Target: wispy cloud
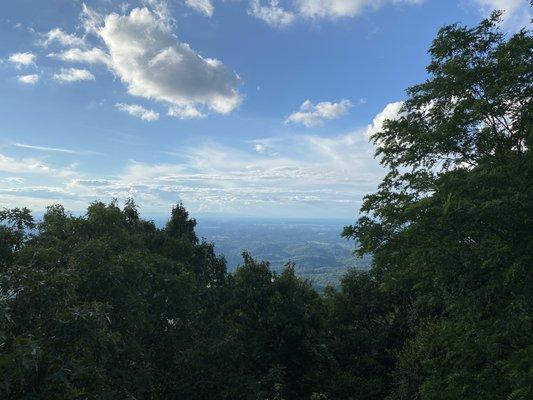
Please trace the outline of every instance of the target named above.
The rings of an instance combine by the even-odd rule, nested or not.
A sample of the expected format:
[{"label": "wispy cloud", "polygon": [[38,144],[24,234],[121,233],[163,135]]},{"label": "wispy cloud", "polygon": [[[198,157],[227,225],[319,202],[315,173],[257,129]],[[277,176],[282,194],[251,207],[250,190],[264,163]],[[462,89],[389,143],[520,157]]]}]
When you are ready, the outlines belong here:
[{"label": "wispy cloud", "polygon": [[[211,142],[207,142],[193,147],[181,148],[176,154],[176,160],[156,163],[129,161],[120,173],[106,177],[92,177],[88,174],[72,173],[64,176],[62,185],[45,185],[33,179],[21,187],[19,183],[0,190],[0,200],[7,195],[13,205],[16,198],[33,199],[34,203],[41,199],[58,200],[64,202],[69,207],[76,207],[96,199],[107,201],[113,198],[123,200],[133,196],[146,211],[164,211],[180,199],[193,212],[237,212],[255,214],[260,210],[260,214],[273,216],[300,215],[349,215],[354,212],[362,196],[373,189],[382,176],[382,171],[376,161],[371,158],[372,148],[367,142],[364,127],[357,131],[333,137],[307,136],[273,138],[280,148],[297,149],[290,152],[282,152],[274,156],[252,149],[248,151]],[[30,169],[28,160],[10,159],[8,170],[12,173],[38,172],[47,175],[57,175],[57,170],[46,164],[34,162]],[[0,157],[0,172],[3,161]]]},{"label": "wispy cloud", "polygon": [[119,110],[146,121],[153,121],[159,119],[159,113],[158,113],[151,109],[147,109],[142,106],[137,104],[132,104],[118,103],[114,105]]},{"label": "wispy cloud", "polygon": [[280,6],[278,0],[270,0],[268,3],[264,4],[259,0],[251,0],[248,12],[251,15],[261,20],[274,27],[283,28],[292,24],[296,18],[296,15],[292,12],[288,11]]},{"label": "wispy cloud", "polygon": [[103,153],[87,150],[78,150],[62,148],[43,146],[34,145],[19,143],[13,143],[12,145],[15,147],[34,150],[48,152],[64,153],[68,154],[79,155],[102,155]]},{"label": "wispy cloud", "polygon": [[212,16],[214,11],[214,7],[211,1],[212,0],[185,0],[186,5],[195,10],[207,16]]},{"label": "wispy cloud", "polygon": [[390,4],[398,6],[404,4],[410,5],[423,3],[426,0],[382,0],[378,1],[374,0],[295,0],[285,1],[283,8],[278,0],[250,0],[249,14],[265,22],[271,26],[279,28],[284,28],[296,21],[301,20],[317,20],[324,19],[333,20],[343,18],[352,18],[364,12],[378,9],[385,5]]},{"label": "wispy cloud", "polygon": [[33,85],[37,84],[39,80],[39,76],[36,74],[31,74],[27,75],[21,75],[17,76],[18,81],[24,84]]},{"label": "wispy cloud", "polygon": [[55,167],[35,157],[25,157],[21,158],[17,157],[10,157],[0,153],[0,172],[12,174],[46,175],[52,177],[58,177],[60,178],[71,177],[78,174],[77,173],[72,166],[60,167]]},{"label": "wispy cloud", "polygon": [[40,35],[41,37],[39,44],[44,47],[47,47],[55,43],[65,47],[82,46],[86,45],[85,44],[85,39],[77,36],[73,34],[69,34],[58,28],[54,28],[48,32]]},{"label": "wispy cloud", "polygon": [[21,184],[24,183],[24,178],[20,177],[10,177],[12,176],[1,179],[5,182],[13,183],[17,183]]},{"label": "wispy cloud", "polygon": [[375,189],[383,174],[383,170],[373,158],[374,147],[367,140],[368,131],[377,129],[382,120],[381,115],[393,114],[383,111],[378,114],[375,121],[352,132],[335,136],[305,135],[273,137],[246,141],[252,146],[247,150],[210,141],[201,143],[191,147],[183,147],[167,156],[175,157],[175,161],[152,163],[131,160],[116,177],[85,179],[73,179],[69,184],[69,190],[90,197],[108,199],[113,198],[124,199],[132,195],[145,207],[152,210],[163,210],[180,199],[194,212],[247,212],[256,213],[259,209],[274,215],[334,215],[348,215],[354,212],[363,195]]},{"label": "wispy cloud", "polygon": [[69,68],[61,68],[59,73],[54,74],[54,79],[60,82],[65,83],[69,83],[81,81],[94,81],[95,79],[94,75],[89,71],[85,69]]}]

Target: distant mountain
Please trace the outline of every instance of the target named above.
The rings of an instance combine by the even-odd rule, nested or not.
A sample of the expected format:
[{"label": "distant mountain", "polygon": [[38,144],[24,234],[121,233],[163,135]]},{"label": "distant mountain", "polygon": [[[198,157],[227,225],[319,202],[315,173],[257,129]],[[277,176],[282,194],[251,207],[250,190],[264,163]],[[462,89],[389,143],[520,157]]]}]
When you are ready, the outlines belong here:
[{"label": "distant mountain", "polygon": [[343,239],[340,235],[344,226],[349,224],[342,221],[300,220],[236,220],[200,219],[198,223],[196,230],[198,236],[214,243],[216,252],[225,256],[230,271],[234,270],[242,261],[241,253],[245,250],[249,251],[256,259],[269,261],[272,269],[279,272],[288,261],[293,261],[296,266],[296,272],[301,276],[309,278],[317,288],[322,289],[328,284],[337,285],[341,277],[349,267],[367,269],[371,263],[369,258],[357,258],[353,253],[355,246],[353,242]]}]

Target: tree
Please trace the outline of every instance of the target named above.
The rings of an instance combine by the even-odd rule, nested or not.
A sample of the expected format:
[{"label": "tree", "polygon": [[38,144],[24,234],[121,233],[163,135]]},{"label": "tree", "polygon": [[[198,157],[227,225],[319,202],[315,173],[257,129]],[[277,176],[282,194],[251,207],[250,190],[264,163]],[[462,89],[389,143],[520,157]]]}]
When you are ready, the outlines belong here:
[{"label": "tree", "polygon": [[322,373],[323,367],[327,361],[328,355],[325,346],[325,309],[320,297],[308,281],[298,278],[295,274],[294,265],[289,263],[280,275],[270,271],[268,263],[255,261],[248,253],[243,253],[244,264],[238,268],[232,278],[232,291],[233,295],[230,305],[237,349],[243,356],[241,376],[250,375],[242,381],[250,386],[241,386],[241,397],[248,399],[309,399],[313,393],[322,390],[328,375]]},{"label": "tree", "polygon": [[398,359],[391,399],[478,399],[529,398],[532,394],[531,362],[533,354],[532,298],[533,286],[531,270],[533,249],[532,203],[533,161],[530,150],[533,143],[532,117],[533,73],[533,37],[525,29],[508,38],[498,30],[499,12],[476,27],[468,28],[455,25],[442,28],[430,48],[429,79],[408,89],[408,98],[398,119],[387,121],[383,130],[372,137],[380,161],[389,171],[375,194],[366,197],[358,223],[346,228],[344,234],[360,241],[360,254],[371,253],[374,257],[374,270],[383,290],[401,301],[404,319],[409,322],[406,344]]},{"label": "tree", "polygon": [[[3,234],[12,239],[0,277],[1,332],[0,351],[0,397],[8,399],[59,399],[166,398],[167,393],[177,398],[176,389],[186,393],[188,387],[200,387],[194,380],[178,386],[179,376],[186,377],[202,360],[192,359],[210,332],[205,326],[206,315],[214,313],[209,307],[220,295],[221,280],[207,281],[212,274],[202,272],[215,266],[225,277],[225,263],[214,255],[212,246],[199,242],[191,231],[179,232],[156,228],[153,223],[140,220],[134,203],[130,200],[122,210],[114,201],[108,205],[97,202],[90,205],[84,217],[73,217],[60,206],[49,207],[41,222],[35,225],[27,210],[8,210],[0,215],[12,224],[3,228]],[[165,245],[178,236],[178,246],[190,248],[190,254],[166,257]],[[181,215],[186,226],[195,226],[185,215]],[[27,228],[37,229],[29,234]],[[177,222],[174,216],[171,223]]]}]

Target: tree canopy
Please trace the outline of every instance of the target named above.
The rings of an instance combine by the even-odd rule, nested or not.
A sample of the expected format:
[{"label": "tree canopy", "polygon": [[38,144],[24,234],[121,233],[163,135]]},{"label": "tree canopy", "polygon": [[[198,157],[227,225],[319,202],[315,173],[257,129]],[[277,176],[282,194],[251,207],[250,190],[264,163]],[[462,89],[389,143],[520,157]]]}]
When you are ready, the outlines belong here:
[{"label": "tree canopy", "polygon": [[383,130],[372,136],[381,162],[389,171],[376,193],[366,197],[358,223],[346,228],[344,234],[359,239],[359,253],[373,253],[375,274],[383,291],[398,300],[392,312],[408,323],[393,375],[392,399],[517,399],[531,396],[533,357],[532,325],[533,287],[531,268],[533,251],[532,201],[533,161],[530,150],[533,143],[532,116],[533,74],[533,40],[529,31],[523,30],[508,38],[496,27],[499,17],[498,12],[475,28],[453,25],[442,28],[431,46],[427,81],[408,89],[409,96],[398,119],[388,121]]}]

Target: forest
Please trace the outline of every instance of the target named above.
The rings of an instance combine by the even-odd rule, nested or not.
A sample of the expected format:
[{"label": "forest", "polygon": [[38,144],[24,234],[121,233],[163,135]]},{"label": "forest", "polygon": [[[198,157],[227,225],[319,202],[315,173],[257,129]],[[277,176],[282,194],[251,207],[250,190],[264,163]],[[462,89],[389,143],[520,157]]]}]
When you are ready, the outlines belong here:
[{"label": "forest", "polygon": [[377,158],[388,172],[375,193],[367,195],[355,223],[346,227],[341,234],[358,242],[357,255],[373,257],[370,271],[349,270],[338,288],[328,287],[320,294],[288,264],[281,273],[272,272],[268,263],[245,252],[240,268],[229,274],[225,259],[215,253],[213,244],[197,238],[194,220],[181,203],[176,204],[164,228],[142,218],[135,201],[90,204],[83,216],[74,216],[60,205],[51,205],[39,221],[24,207],[0,210],[0,399],[143,399],[430,400],[449,399],[474,400],[531,399],[533,395],[533,161],[532,152],[533,38],[527,29],[511,35],[500,31],[498,12],[474,27],[455,25],[442,27],[430,48],[426,81],[408,88],[400,119],[387,121],[382,130],[373,136]]}]

